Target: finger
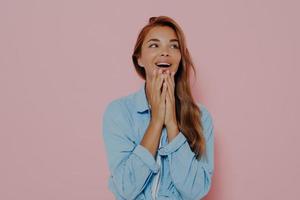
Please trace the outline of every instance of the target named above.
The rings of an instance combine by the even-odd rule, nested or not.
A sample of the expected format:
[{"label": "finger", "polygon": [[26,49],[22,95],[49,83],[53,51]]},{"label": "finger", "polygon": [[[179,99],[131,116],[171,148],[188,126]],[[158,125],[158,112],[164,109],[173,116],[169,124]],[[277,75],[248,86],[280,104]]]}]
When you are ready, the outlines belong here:
[{"label": "finger", "polygon": [[170,87],[171,85],[173,89],[173,84],[171,75],[168,75],[167,80],[170,85]]},{"label": "finger", "polygon": [[167,96],[171,99],[169,100],[173,100],[174,92],[173,94],[172,86],[169,84],[171,84],[169,80],[167,83],[167,94],[168,92]]},{"label": "finger", "polygon": [[[169,92],[167,92],[166,97],[166,102],[169,103],[171,102],[170,96]],[[168,91],[168,88],[167,89]]]},{"label": "finger", "polygon": [[173,83],[175,89],[175,72],[172,72],[171,75],[171,79]]},{"label": "finger", "polygon": [[152,90],[156,75],[157,72],[156,69],[153,69],[152,71],[152,75],[149,81],[150,82],[151,90]]},{"label": "finger", "polygon": [[153,88],[155,91],[156,95],[160,96],[161,95],[163,82],[164,81],[162,72],[163,71],[159,70],[157,78],[155,83],[154,84]]},{"label": "finger", "polygon": [[150,93],[148,97],[146,98],[149,98],[150,102],[151,101],[150,99],[152,98],[152,94],[153,88],[152,90],[153,86],[153,82],[156,72],[154,68],[151,72],[151,76],[150,74],[149,79],[147,78],[146,82],[147,84],[147,89],[149,92]]},{"label": "finger", "polygon": [[157,84],[158,89],[161,89],[162,85],[162,84],[164,80],[163,76],[162,71],[160,68],[159,70],[157,82],[158,86]]},{"label": "finger", "polygon": [[155,90],[156,84],[156,82],[158,78],[159,71],[155,68],[153,71],[153,76],[151,82],[151,91]]},{"label": "finger", "polygon": [[165,82],[164,81],[163,86],[161,97],[161,100],[165,101],[167,92],[167,83]]},{"label": "finger", "polygon": [[154,69],[156,72],[154,76],[155,78],[159,78],[161,72],[162,71],[158,69]]},{"label": "finger", "polygon": [[151,80],[153,80],[156,74],[156,69],[153,69],[152,72]]},{"label": "finger", "polygon": [[175,86],[175,72],[172,72],[170,75],[173,85]]},{"label": "finger", "polygon": [[174,86],[170,76],[168,76],[167,81],[168,85],[168,89],[170,92],[174,92]]}]

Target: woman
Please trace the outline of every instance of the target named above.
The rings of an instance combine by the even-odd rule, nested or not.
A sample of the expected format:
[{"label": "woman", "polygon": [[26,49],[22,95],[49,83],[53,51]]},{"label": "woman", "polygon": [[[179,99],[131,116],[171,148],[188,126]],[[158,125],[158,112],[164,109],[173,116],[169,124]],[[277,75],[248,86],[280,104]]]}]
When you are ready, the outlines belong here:
[{"label": "woman", "polygon": [[117,199],[171,199],[198,200],[204,197],[210,189],[214,166],[213,156],[214,140],[212,117],[206,108],[200,103],[196,104],[191,94],[189,82],[189,73],[191,69],[195,70],[188,50],[183,32],[177,23],[172,19],[166,16],[150,17],[148,24],[141,31],[137,39],[132,57],[135,68],[139,76],[145,80],[139,91],[114,100],[106,107],[103,118],[103,134],[111,175],[109,179],[109,187]]}]

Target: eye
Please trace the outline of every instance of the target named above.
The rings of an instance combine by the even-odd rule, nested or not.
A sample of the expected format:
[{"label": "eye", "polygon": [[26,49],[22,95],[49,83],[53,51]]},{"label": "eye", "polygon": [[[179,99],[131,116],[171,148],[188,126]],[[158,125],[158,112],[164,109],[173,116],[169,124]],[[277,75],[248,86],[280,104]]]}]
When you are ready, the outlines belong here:
[{"label": "eye", "polygon": [[175,44],[171,45],[172,48],[179,49],[179,45]]},{"label": "eye", "polygon": [[152,47],[155,45],[157,47],[159,45],[155,44],[151,44],[149,47],[151,48]]}]

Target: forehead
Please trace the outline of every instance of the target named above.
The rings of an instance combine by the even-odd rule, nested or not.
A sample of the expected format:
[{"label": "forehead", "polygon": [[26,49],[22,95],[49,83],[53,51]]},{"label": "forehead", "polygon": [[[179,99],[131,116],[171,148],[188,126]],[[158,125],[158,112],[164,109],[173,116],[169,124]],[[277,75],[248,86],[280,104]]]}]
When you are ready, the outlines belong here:
[{"label": "forehead", "polygon": [[164,40],[164,39],[168,40],[173,39],[178,39],[176,34],[174,30],[170,27],[166,26],[155,26],[157,27],[153,27],[148,33],[145,38],[146,41],[148,41],[148,39],[152,39],[155,38],[160,40]]}]

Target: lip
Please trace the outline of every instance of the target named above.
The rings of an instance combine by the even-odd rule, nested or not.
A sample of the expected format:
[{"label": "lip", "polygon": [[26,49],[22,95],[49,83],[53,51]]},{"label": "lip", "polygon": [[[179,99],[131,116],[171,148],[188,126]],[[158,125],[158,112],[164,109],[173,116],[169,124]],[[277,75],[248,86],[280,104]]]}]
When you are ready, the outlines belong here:
[{"label": "lip", "polygon": [[[154,63],[158,68],[170,68],[172,65],[172,63],[170,62],[163,61],[159,61]],[[157,64],[161,64],[159,63],[164,64],[166,65],[162,65],[160,66]],[[167,65],[168,64],[170,65]]]},{"label": "lip", "polygon": [[170,63],[171,64],[172,63],[171,60],[161,59],[159,60],[158,60],[154,63]]}]

